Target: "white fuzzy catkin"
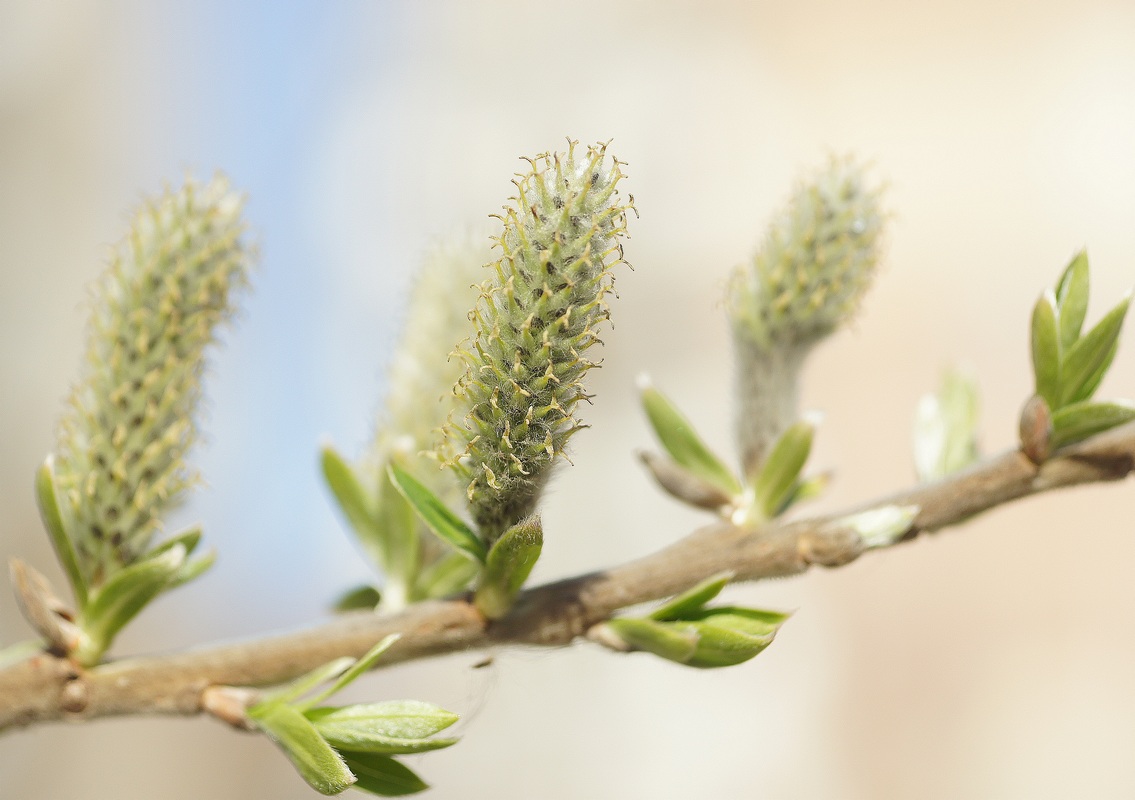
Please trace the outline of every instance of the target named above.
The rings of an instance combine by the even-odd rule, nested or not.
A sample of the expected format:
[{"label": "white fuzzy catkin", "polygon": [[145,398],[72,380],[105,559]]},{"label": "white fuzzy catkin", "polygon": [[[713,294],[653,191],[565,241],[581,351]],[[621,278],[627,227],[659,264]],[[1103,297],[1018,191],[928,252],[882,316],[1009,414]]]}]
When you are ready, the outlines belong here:
[{"label": "white fuzzy catkin", "polygon": [[194,415],[198,404],[204,351],[214,340],[216,326],[233,315],[233,292],[247,283],[250,255],[243,243],[242,199],[221,176],[203,185],[189,179],[183,187],[147,201],[134,218],[129,235],[115,247],[109,265],[93,288],[87,350],[80,381],[74,388],[59,428],[55,470],[71,525],[78,561],[92,587],[146,552],[164,512],[179,501],[196,476],[184,460],[196,437]]}]

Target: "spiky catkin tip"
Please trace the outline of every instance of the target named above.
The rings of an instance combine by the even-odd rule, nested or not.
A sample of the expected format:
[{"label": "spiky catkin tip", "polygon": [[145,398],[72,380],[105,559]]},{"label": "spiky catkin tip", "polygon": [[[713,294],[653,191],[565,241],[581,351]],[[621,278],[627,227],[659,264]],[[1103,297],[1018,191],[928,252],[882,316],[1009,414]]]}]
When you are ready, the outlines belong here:
[{"label": "spiky catkin tip", "polygon": [[825,168],[799,184],[782,213],[770,226],[761,246],[750,263],[736,268],[728,288],[727,303],[735,334],[765,349],[811,344],[833,332],[854,313],[865,290],[870,286],[879,259],[885,216],[880,206],[881,190],[868,184],[865,168],[850,157],[832,157]]},{"label": "spiky catkin tip", "polygon": [[145,203],[134,219],[128,236],[114,248],[108,267],[93,287],[86,357],[81,376],[70,397],[59,428],[55,462],[57,479],[71,519],[76,554],[90,584],[95,586],[145,552],[164,511],[176,503],[195,478],[184,459],[196,436],[193,417],[198,402],[204,350],[214,339],[215,326],[232,316],[234,291],[246,284],[251,255],[240,239],[245,227],[241,217],[242,199],[220,175],[204,185],[189,179],[179,191],[168,190]]},{"label": "spiky catkin tip", "polygon": [[624,261],[620,240],[626,233],[627,211],[633,207],[633,196],[623,203],[616,187],[623,177],[619,160],[607,156],[605,143],[588,146],[584,152],[570,139],[567,154],[547,153],[528,160],[531,169],[514,181],[518,192],[500,217],[504,229],[496,241],[502,256],[490,266],[493,276],[481,286],[481,296],[470,316],[474,326],[473,339],[461,350],[467,369],[453,390],[468,411],[463,418],[455,415],[444,431],[443,451],[449,464],[468,480],[467,495],[472,516],[487,539],[493,542],[505,529],[531,513],[555,461],[564,454],[568,439],[583,426],[573,413],[577,403],[586,397],[582,378],[596,363],[583,355],[599,338],[597,328],[609,315],[605,297],[612,289],[611,268]]}]

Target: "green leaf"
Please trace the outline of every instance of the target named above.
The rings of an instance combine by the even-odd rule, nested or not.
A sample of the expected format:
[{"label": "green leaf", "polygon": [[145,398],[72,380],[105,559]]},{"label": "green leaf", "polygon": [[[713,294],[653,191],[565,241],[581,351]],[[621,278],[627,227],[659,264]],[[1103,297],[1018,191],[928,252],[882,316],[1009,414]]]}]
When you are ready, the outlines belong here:
[{"label": "green leaf", "polygon": [[1043,397],[1051,409],[1056,409],[1060,405],[1061,383],[1061,353],[1060,338],[1055,309],[1055,298],[1051,292],[1045,292],[1038,300],[1034,308],[1031,323],[1031,349],[1035,382],[1035,393]]},{"label": "green leaf", "polygon": [[702,441],[691,424],[671,402],[668,398],[643,379],[640,394],[643,407],[659,441],[670,456],[681,466],[731,496],[740,495],[742,487],[732,472]]},{"label": "green leaf", "polygon": [[1118,350],[1119,341],[1117,339],[1113,344],[1110,350],[1104,360],[1096,370],[1085,382],[1080,390],[1071,398],[1071,403],[1077,403],[1090,399],[1095,392],[1106,375],[1115,357]]},{"label": "green leaf", "polygon": [[467,589],[470,583],[476,576],[479,571],[477,565],[460,553],[451,552],[438,559],[420,572],[417,583],[418,596],[431,599],[445,597]]},{"label": "green leaf", "polygon": [[378,500],[376,524],[383,550],[382,567],[387,579],[385,587],[388,604],[403,605],[412,600],[412,590],[420,569],[421,545],[418,520],[414,510],[399,492],[384,468],[379,479]]},{"label": "green leaf", "polygon": [[457,721],[457,716],[436,706],[418,701],[398,701],[383,703],[351,705],[339,708],[316,708],[304,713],[322,735],[335,749],[359,752],[373,752],[391,755],[415,753],[441,749],[456,743],[457,739],[441,739],[427,738]]},{"label": "green leaf", "polygon": [[811,422],[802,420],[789,427],[776,442],[753,482],[756,507],[766,519],[771,519],[791,494],[811,450],[815,427]]},{"label": "green leaf", "polygon": [[317,687],[340,676],[355,664],[356,660],[349,657],[341,657],[319,666],[289,684],[265,695],[260,705],[272,703],[290,703],[311,691]]},{"label": "green leaf", "polygon": [[[179,544],[185,548],[187,556],[191,555],[196,549],[200,542],[202,535],[201,527],[197,525],[190,528],[158,545],[146,554],[145,558],[149,559],[167,552],[175,546]],[[210,551],[203,556],[197,559],[187,562],[167,586],[167,590],[183,585],[198,577],[212,567],[216,560],[216,551]]]},{"label": "green leaf", "polygon": [[735,577],[735,573],[731,571],[725,571],[709,578],[669,601],[651,613],[650,618],[657,621],[666,621],[684,619],[688,614],[699,611],[708,602],[717,596],[724,587]]},{"label": "green leaf", "polygon": [[348,686],[359,677],[372,668],[379,659],[402,635],[397,633],[386,636],[374,646],[363,656],[355,661],[327,688],[298,706],[301,710],[309,708],[330,697]]},{"label": "green leaf", "polygon": [[88,588],[79,567],[74,547],[66,529],[54,479],[53,456],[49,455],[37,472],[35,483],[36,497],[42,519],[56,553],[58,559],[72,587],[78,607],[82,611],[88,600]]},{"label": "green leaf", "polygon": [[1053,415],[1053,446],[1059,448],[1087,438],[1091,436],[1135,419],[1135,406],[1125,402],[1081,402],[1064,407]]},{"label": "green leaf", "polygon": [[344,752],[343,756],[347,764],[358,779],[354,788],[381,796],[400,796],[418,793],[430,787],[409,768],[392,758],[380,754],[368,753]]},{"label": "green leaf", "polygon": [[699,668],[716,668],[736,665],[752,659],[771,644],[775,635],[775,631],[760,635],[755,635],[711,621],[691,624],[699,636],[697,647],[692,657],[686,662],[689,666]]},{"label": "green leaf", "polygon": [[1087,311],[1089,295],[1089,266],[1086,250],[1081,250],[1071,261],[1057,284],[1056,297],[1062,349],[1066,350],[1078,339]]},{"label": "green leaf", "polygon": [[831,482],[831,473],[821,473],[797,481],[783,504],[776,512],[777,517],[793,506],[820,496],[827,488]]},{"label": "green leaf", "polygon": [[195,525],[163,542],[145,554],[144,558],[149,559],[160,555],[170,550],[175,546],[179,544],[184,547],[187,556],[191,555],[198,545],[202,536],[202,530],[199,525]]},{"label": "green leaf", "polygon": [[614,618],[605,623],[621,640],[634,649],[650,652],[663,658],[685,664],[695,653],[699,640],[698,632],[690,626],[678,627],[677,623],[635,618]]},{"label": "green leaf", "polygon": [[381,599],[381,592],[376,588],[369,585],[361,585],[348,590],[339,596],[333,606],[333,610],[339,613],[344,613],[357,610],[374,610]]},{"label": "green leaf", "polygon": [[298,711],[282,702],[260,703],[248,710],[250,719],[281,748],[306,782],[320,794],[329,795],[341,793],[354,783],[356,778],[344,760],[319,734],[313,724]]},{"label": "green leaf", "polygon": [[688,616],[687,621],[711,624],[751,636],[762,637],[775,633],[791,615],[786,613],[738,606],[720,606],[704,609]]},{"label": "green leaf", "polygon": [[376,499],[365,488],[353,469],[334,448],[328,445],[321,450],[321,467],[325,481],[342,514],[356,535],[367,554],[375,564],[381,567],[385,565],[385,545],[376,523],[377,509]]},{"label": "green leaf", "polygon": [[542,549],[543,537],[540,518],[533,515],[508,529],[490,549],[482,575],[474,597],[475,606],[489,619],[497,619],[503,616],[511,606],[538,559]]},{"label": "green leaf", "polygon": [[1100,320],[1093,329],[1077,341],[1066,353],[1063,364],[1061,402],[1059,406],[1052,406],[1054,413],[1064,406],[1077,400],[1086,400],[1091,396],[1083,390],[1094,382],[1097,387],[1103,376],[1096,373],[1115,355],[1112,351],[1116,345],[1130,301],[1129,295]]},{"label": "green leaf", "polygon": [[461,551],[483,564],[487,555],[485,545],[469,527],[428,489],[395,463],[388,465],[388,473],[393,484],[427,526],[442,539]]},{"label": "green leaf", "polygon": [[186,584],[200,576],[213,566],[216,560],[216,550],[210,550],[199,558],[187,562],[167,586],[167,590]]},{"label": "green leaf", "polygon": [[956,472],[972,463],[977,457],[976,434],[978,409],[976,388],[972,381],[955,371],[951,370],[945,373],[938,393],[925,395],[918,405],[914,430],[914,450],[916,473],[921,481],[930,482]]},{"label": "green leaf", "polygon": [[176,542],[171,548],[154,557],[131,564],[115,574],[89,598],[89,602],[80,615],[78,624],[87,635],[88,641],[76,651],[75,658],[86,667],[95,664],[121,629],[174,580],[185,564],[186,552],[184,545]]}]

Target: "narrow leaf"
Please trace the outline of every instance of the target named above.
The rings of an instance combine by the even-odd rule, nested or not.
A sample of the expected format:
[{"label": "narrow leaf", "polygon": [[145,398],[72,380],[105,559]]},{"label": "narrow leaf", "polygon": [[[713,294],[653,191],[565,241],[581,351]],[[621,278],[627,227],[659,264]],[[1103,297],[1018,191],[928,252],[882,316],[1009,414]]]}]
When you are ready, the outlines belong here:
[{"label": "narrow leaf", "polygon": [[673,598],[650,614],[652,620],[663,621],[684,619],[689,614],[698,611],[708,602],[717,596],[724,587],[735,577],[735,572],[727,571],[706,579],[685,592]]},{"label": "narrow leaf", "polygon": [[1071,398],[1070,403],[1077,403],[1090,399],[1098,388],[1106,375],[1117,353],[1119,342],[1117,338],[1104,360],[1096,370],[1084,383],[1080,390]]},{"label": "narrow leaf", "polygon": [[[1086,400],[1090,396],[1083,393],[1084,388],[1094,381],[1097,386],[1103,376],[1097,373],[1113,354],[1112,350],[1116,345],[1130,301],[1129,295],[1100,320],[1093,329],[1082,337],[1069,349],[1064,358],[1062,377],[1061,407],[1070,403],[1076,398]],[[1060,407],[1053,407],[1054,414]]]},{"label": "narrow leaf", "polygon": [[186,561],[186,549],[178,542],[170,549],[152,558],[136,562],[115,573],[106,583],[90,596],[88,604],[79,616],[79,625],[90,639],[75,652],[76,659],[85,666],[93,665],[123,627],[174,580]]},{"label": "narrow leaf", "polygon": [[776,512],[777,517],[796,504],[808,501],[821,495],[831,483],[832,477],[830,472],[824,472],[797,481],[783,504]]},{"label": "narrow leaf", "polygon": [[201,557],[187,562],[167,586],[167,590],[183,585],[199,577],[207,571],[214,565],[217,555],[215,550],[211,549]]},{"label": "narrow leaf", "polygon": [[333,605],[333,610],[340,613],[358,610],[374,610],[381,599],[381,594],[377,588],[369,585],[361,585],[348,590],[339,596]]},{"label": "narrow leaf", "polygon": [[184,548],[187,556],[191,555],[199,544],[203,532],[199,525],[195,525],[163,542],[145,554],[144,558],[149,559],[167,552],[179,544]]},{"label": "narrow leaf", "polygon": [[431,599],[445,597],[465,590],[478,573],[477,565],[460,553],[450,552],[423,569],[418,578],[417,591],[420,597]]},{"label": "narrow leaf", "polygon": [[474,599],[476,607],[489,619],[498,619],[507,612],[536,563],[542,550],[543,538],[540,517],[534,516],[523,520],[506,531],[489,551],[480,583],[476,590]]},{"label": "narrow leaf", "polygon": [[715,486],[731,497],[741,493],[741,486],[732,472],[702,441],[691,424],[669,399],[656,389],[644,378],[640,383],[640,396],[643,407],[659,441],[674,461],[695,475]]},{"label": "narrow leaf", "polygon": [[430,787],[409,768],[392,758],[380,754],[368,753],[344,752],[343,756],[348,766],[357,777],[358,781],[354,788],[381,796],[402,796],[417,793],[425,790]]},{"label": "narrow leaf", "polygon": [[298,711],[283,703],[273,702],[259,704],[249,709],[249,718],[281,748],[306,782],[317,791],[325,795],[339,794],[357,781],[344,759],[320,736],[313,724]]},{"label": "narrow leaf", "polygon": [[1089,266],[1086,250],[1081,250],[1072,260],[1062,275],[1057,285],[1056,292],[1057,306],[1062,349],[1067,350],[1079,337],[1087,311],[1089,295]]},{"label": "narrow leaf", "polygon": [[733,497],[718,487],[664,456],[645,451],[639,453],[639,457],[660,487],[673,497],[691,506],[714,511],[718,511],[729,507],[733,501]]},{"label": "narrow leaf", "polygon": [[327,688],[321,691],[303,703],[297,705],[301,710],[309,708],[327,699],[348,686],[364,673],[372,668],[379,659],[402,635],[397,633],[386,636],[374,646],[363,656],[357,660],[345,671]]},{"label": "narrow leaf", "polygon": [[1055,298],[1051,292],[1046,292],[1038,300],[1034,308],[1031,323],[1031,350],[1035,380],[1035,393],[1043,398],[1053,410],[1059,406],[1061,399],[1061,354],[1060,337],[1054,304]]},{"label": "narrow leaf", "polygon": [[386,587],[387,600],[394,603],[411,601],[412,588],[419,572],[421,556],[420,524],[414,510],[394,485],[387,471],[383,470],[379,479],[377,513],[375,523],[383,553],[382,567],[387,579]]},{"label": "narrow leaf", "polygon": [[264,696],[261,705],[272,703],[291,703],[321,685],[336,678],[352,667],[356,660],[349,657],[342,657],[326,663],[305,674],[291,683]]},{"label": "narrow leaf", "polygon": [[1118,401],[1114,402],[1082,402],[1067,406],[1053,415],[1053,446],[1057,448],[1085,439],[1093,435],[1128,422],[1135,418],[1135,406],[1129,403]]},{"label": "narrow leaf", "polygon": [[788,428],[775,443],[768,457],[759,470],[753,484],[756,506],[767,520],[772,518],[790,494],[810,453],[815,429],[811,422],[799,421]]},{"label": "narrow leaf", "polygon": [[[329,707],[313,709],[304,713],[324,739],[338,750],[379,753],[390,755],[410,754],[442,749],[454,744],[459,740],[451,738],[427,738],[457,721],[457,716],[429,704],[405,701],[400,703],[363,704],[336,708]],[[404,708],[412,704],[423,708]]]},{"label": "narrow leaf", "polygon": [[685,664],[693,655],[697,647],[699,637],[697,631],[687,626],[679,629],[676,623],[634,618],[614,618],[605,623],[621,640],[634,649],[650,652],[663,658]]},{"label": "narrow leaf", "polygon": [[387,468],[393,485],[407,501],[426,525],[443,540],[480,562],[484,564],[487,555],[485,545],[469,527],[428,489],[396,464],[392,463]]},{"label": "narrow leaf", "polygon": [[54,458],[49,455],[37,472],[35,484],[37,502],[43,522],[50,538],[58,559],[70,583],[80,610],[86,605],[88,598],[88,589],[79,566],[74,548],[65,526],[54,479]]},{"label": "narrow leaf", "polygon": [[384,547],[375,524],[376,502],[359,480],[354,470],[332,446],[328,445],[321,450],[321,467],[325,481],[342,514],[358,538],[364,549],[375,564],[380,566],[384,564]]}]

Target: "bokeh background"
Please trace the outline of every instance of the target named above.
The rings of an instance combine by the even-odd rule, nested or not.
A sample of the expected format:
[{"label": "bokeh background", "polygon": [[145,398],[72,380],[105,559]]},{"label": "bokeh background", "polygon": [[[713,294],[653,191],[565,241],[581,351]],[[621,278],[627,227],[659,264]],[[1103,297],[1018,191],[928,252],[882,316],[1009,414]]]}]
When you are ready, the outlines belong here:
[{"label": "bokeh background", "polygon": [[[895,212],[885,268],[855,325],[818,351],[806,376],[805,404],[827,414],[813,464],[837,469],[838,480],[816,510],[833,510],[910,483],[909,422],[916,401],[951,363],[964,362],[983,388],[983,447],[992,452],[1012,445],[1017,410],[1031,387],[1025,332],[1031,303],[1081,245],[1091,247],[1093,319],[1135,282],[1135,7],[1129,2],[698,2],[99,2],[0,1],[0,549],[59,577],[33,505],[30,485],[80,357],[85,293],[141,196],[185,175],[222,169],[249,195],[248,212],[262,255],[254,289],[208,376],[207,442],[194,455],[209,481],[177,519],[202,522],[221,559],[210,575],[150,608],[119,641],[118,654],[154,652],[317,623],[338,590],[369,577],[317,480],[316,449],[326,439],[355,454],[368,438],[415,265],[432,242],[481,223],[506,200],[519,155],[612,136],[639,207],[602,369],[594,374],[598,400],[545,505],[547,543],[536,581],[632,558],[679,538],[702,520],[657,493],[631,455],[651,439],[636,407],[633,376],[648,370],[721,449],[730,443],[729,350],[719,300],[728,269],[745,258],[798,173],[837,151],[872,159]],[[797,611],[772,648],[750,664],[709,674],[580,645],[561,652],[505,651],[483,670],[473,652],[384,671],[364,682],[356,699],[420,697],[464,713],[460,746],[411,760],[441,798],[1123,798],[1135,796],[1135,541],[1131,485],[1080,489],[1000,509],[967,525],[832,571],[728,591],[731,599]],[[313,796],[269,743],[203,719],[130,719],[11,732],[0,739],[0,797],[16,799],[303,798]],[[1103,394],[1135,395],[1135,344],[1126,342]],[[0,601],[0,644],[28,635],[10,599]]]}]

